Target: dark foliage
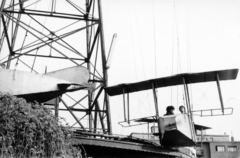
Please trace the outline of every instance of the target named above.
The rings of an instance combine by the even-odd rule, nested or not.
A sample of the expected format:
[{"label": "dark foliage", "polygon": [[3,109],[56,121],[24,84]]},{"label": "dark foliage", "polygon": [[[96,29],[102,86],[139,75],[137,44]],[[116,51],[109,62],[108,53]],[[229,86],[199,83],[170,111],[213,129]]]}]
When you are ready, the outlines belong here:
[{"label": "dark foliage", "polygon": [[24,99],[15,97],[7,94],[0,93],[0,157],[27,157],[48,158],[63,157],[68,158],[77,157],[81,157],[81,153],[77,150],[73,148],[71,140],[71,132],[68,127],[66,127],[61,124],[59,119],[55,117],[49,109],[37,103],[27,103]]}]

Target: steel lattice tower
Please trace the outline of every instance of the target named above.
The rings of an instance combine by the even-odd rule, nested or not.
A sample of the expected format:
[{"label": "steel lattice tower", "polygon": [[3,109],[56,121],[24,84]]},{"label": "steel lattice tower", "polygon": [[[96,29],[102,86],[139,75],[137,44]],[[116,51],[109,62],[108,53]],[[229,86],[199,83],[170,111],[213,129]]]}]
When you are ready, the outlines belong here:
[{"label": "steel lattice tower", "polygon": [[69,67],[76,66],[82,66],[87,68],[90,73],[90,83],[95,83],[96,87],[93,91],[84,91],[72,93],[68,93],[60,99],[60,106],[55,106],[56,115],[58,115],[58,110],[62,110],[69,111],[79,126],[84,130],[96,131],[100,130],[104,133],[111,134],[111,120],[109,104],[109,100],[103,89],[108,83],[108,76],[106,64],[106,57],[102,19],[101,0],[64,0],[60,1],[54,0],[3,0],[1,4],[0,13],[1,18],[0,39],[0,64],[4,64],[7,69],[11,69],[22,70],[41,74],[47,71],[58,70]]}]

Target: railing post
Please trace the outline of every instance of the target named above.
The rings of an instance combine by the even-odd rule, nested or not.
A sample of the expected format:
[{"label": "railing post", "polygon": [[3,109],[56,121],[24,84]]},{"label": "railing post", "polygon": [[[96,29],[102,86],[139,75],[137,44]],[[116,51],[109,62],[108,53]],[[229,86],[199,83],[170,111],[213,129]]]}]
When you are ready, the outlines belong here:
[{"label": "railing post", "polygon": [[129,98],[129,93],[127,93],[127,106],[128,110],[127,108],[128,112],[128,123],[130,123],[130,111]]},{"label": "railing post", "polygon": [[125,90],[123,86],[123,105],[124,117],[124,121],[127,121],[126,116],[126,112],[125,99]]}]

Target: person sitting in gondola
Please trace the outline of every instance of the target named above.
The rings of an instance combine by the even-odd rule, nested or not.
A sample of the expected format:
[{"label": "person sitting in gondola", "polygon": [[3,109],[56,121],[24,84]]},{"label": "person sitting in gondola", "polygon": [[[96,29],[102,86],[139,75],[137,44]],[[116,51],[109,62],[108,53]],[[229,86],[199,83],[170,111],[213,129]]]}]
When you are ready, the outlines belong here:
[{"label": "person sitting in gondola", "polygon": [[166,109],[166,114],[164,116],[170,115],[174,115],[174,110],[175,110],[174,106],[168,106]]},{"label": "person sitting in gondola", "polygon": [[186,113],[185,107],[182,105],[179,107],[179,110],[181,113],[182,114]]},{"label": "person sitting in gondola", "polygon": [[5,69],[5,64],[0,64],[0,68]]}]

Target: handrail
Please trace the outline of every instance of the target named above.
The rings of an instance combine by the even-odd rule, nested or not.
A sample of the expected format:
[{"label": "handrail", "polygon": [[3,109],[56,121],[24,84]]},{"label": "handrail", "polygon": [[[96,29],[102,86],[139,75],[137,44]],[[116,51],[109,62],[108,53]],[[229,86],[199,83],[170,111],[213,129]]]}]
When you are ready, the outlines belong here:
[{"label": "handrail", "polygon": [[[230,108],[224,108],[224,113],[222,113],[222,108],[215,109],[211,109],[201,110],[192,111],[193,115],[196,115],[201,117],[214,116],[219,116],[228,115],[232,115],[233,111],[233,108],[229,107]],[[213,113],[216,112],[219,111],[219,113]],[[201,114],[196,114],[196,113],[200,113]],[[208,114],[204,114],[204,112],[206,113]]]}]

